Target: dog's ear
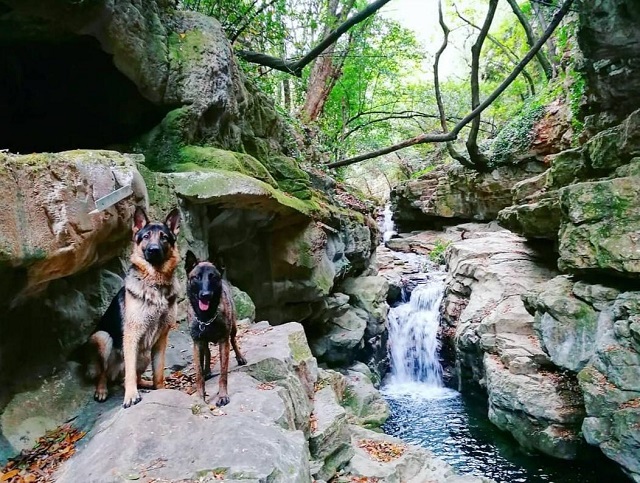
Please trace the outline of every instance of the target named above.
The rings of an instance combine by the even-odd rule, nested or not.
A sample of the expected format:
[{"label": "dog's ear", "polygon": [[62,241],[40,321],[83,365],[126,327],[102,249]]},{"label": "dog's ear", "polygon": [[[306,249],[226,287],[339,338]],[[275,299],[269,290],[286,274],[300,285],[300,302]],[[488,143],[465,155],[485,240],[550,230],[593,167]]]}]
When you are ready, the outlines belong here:
[{"label": "dog's ear", "polygon": [[177,236],[179,232],[180,218],[180,213],[178,208],[173,208],[168,214],[165,220],[166,225],[175,236]]},{"label": "dog's ear", "polygon": [[134,235],[145,226],[147,225],[149,221],[145,211],[142,207],[138,206],[135,210],[133,218],[133,233]]},{"label": "dog's ear", "polygon": [[195,255],[191,250],[188,250],[186,254],[185,263],[185,269],[188,275],[191,272],[195,266],[199,263],[196,256]]}]

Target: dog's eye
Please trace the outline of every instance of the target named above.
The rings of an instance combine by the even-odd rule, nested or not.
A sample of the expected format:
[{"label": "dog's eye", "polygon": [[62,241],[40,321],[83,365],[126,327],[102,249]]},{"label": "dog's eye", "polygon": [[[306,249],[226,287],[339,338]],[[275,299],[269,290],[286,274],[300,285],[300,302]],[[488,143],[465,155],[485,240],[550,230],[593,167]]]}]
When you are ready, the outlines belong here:
[{"label": "dog's eye", "polygon": [[144,234],[142,238],[144,239],[148,239],[150,236],[150,235],[148,232]]},{"label": "dog's eye", "polygon": [[163,232],[160,233],[160,238],[162,239],[166,239],[167,237],[167,235]]}]

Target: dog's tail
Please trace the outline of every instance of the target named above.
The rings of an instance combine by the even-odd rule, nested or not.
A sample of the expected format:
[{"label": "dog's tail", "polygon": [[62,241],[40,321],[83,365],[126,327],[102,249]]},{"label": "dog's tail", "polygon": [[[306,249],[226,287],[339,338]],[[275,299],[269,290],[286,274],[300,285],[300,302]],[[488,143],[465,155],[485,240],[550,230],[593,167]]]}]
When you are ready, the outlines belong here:
[{"label": "dog's tail", "polygon": [[91,351],[90,357],[87,364],[86,373],[87,377],[94,379],[101,373],[107,370],[108,363],[113,347],[113,338],[105,331],[98,331],[91,336],[87,345],[90,347]]}]

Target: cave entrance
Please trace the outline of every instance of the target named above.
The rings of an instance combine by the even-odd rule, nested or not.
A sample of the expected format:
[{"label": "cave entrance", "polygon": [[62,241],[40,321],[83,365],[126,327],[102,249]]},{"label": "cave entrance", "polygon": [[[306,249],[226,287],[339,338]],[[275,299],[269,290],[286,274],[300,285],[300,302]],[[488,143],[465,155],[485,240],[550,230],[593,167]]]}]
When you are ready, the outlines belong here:
[{"label": "cave entrance", "polygon": [[125,149],[128,143],[159,123],[169,109],[154,105],[140,94],[135,84],[114,67],[111,56],[102,50],[97,40],[88,36],[64,36],[61,40],[18,39],[0,34],[0,134],[0,148],[22,153],[104,148]]}]

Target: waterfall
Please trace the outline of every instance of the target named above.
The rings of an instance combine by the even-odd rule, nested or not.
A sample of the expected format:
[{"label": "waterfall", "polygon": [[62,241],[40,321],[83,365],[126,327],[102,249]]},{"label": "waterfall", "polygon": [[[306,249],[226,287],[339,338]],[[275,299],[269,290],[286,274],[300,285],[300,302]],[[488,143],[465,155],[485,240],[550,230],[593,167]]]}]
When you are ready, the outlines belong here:
[{"label": "waterfall", "polygon": [[394,223],[392,217],[393,214],[391,209],[391,205],[387,203],[383,212],[384,218],[382,228],[383,238],[383,242],[390,240],[392,236],[396,234]]},{"label": "waterfall", "polygon": [[400,305],[391,309],[389,313],[389,351],[391,362],[391,372],[387,382],[387,388],[408,389],[418,384],[424,389],[430,388],[435,389],[443,387],[442,376],[442,369],[439,359],[440,342],[437,337],[440,317],[440,305],[444,292],[444,283],[442,279],[434,277],[429,283],[417,286],[411,294],[409,302]]}]

